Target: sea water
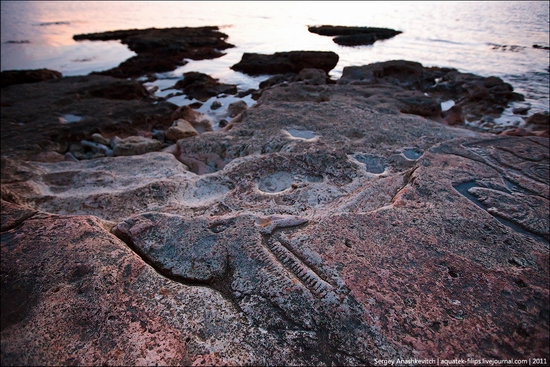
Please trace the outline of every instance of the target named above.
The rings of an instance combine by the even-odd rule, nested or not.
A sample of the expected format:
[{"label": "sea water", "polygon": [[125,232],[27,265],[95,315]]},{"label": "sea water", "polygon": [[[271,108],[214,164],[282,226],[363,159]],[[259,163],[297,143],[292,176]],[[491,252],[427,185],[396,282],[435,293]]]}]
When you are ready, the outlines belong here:
[{"label": "sea water", "polygon": [[[48,68],[62,72],[64,76],[81,75],[112,68],[135,54],[118,41],[74,41],[72,35],[113,30],[176,27],[220,26],[220,31],[229,35],[227,41],[236,47],[225,50],[225,56],[214,60],[192,61],[172,72],[158,74],[159,91],[172,85],[187,71],[205,72],[223,83],[237,84],[240,91],[256,87],[269,76],[252,77],[231,70],[245,52],[264,53],[299,50],[332,51],[339,55],[339,62],[329,74],[334,80],[340,78],[344,67],[398,59],[417,61],[426,66],[453,67],[459,71],[485,76],[498,76],[513,86],[515,91],[526,96],[526,102],[515,102],[497,123],[518,125],[521,119],[510,112],[513,107],[529,106],[529,114],[549,110],[549,51],[532,45],[549,46],[549,1],[525,2],[407,2],[375,1],[265,2],[200,1],[196,2],[137,2],[1,1],[1,70]],[[310,33],[307,27],[312,25],[362,26],[391,28],[404,32],[391,39],[377,42],[372,45],[351,47],[339,46],[328,37]],[[181,105],[191,102],[183,96],[171,98],[171,102]],[[254,103],[250,98],[245,102]]]}]

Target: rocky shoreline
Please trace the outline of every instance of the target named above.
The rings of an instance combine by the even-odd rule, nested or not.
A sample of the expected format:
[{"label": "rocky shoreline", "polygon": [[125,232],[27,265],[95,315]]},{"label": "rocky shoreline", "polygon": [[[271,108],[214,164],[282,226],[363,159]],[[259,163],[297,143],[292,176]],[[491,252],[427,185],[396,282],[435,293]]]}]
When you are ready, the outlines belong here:
[{"label": "rocky shoreline", "polygon": [[[310,51],[243,57],[241,64],[252,61],[250,73],[273,74],[256,90],[243,93],[202,73],[187,73],[173,88],[206,104],[221,94],[252,95],[257,104],[235,103],[227,108],[227,120],[212,121],[189,106],[178,107],[146,89],[136,78],[156,71],[138,65],[176,53],[165,66],[175,68],[185,51],[208,58],[228,45],[214,27],[179,30],[131,30],[81,36],[87,39],[120,39],[138,54],[137,59],[106,72],[79,77],[62,77],[50,71],[10,73],[2,72],[1,273],[2,294],[1,365],[62,364],[89,365],[371,365],[375,359],[476,359],[549,358],[549,270],[550,206],[548,114],[532,118],[524,128],[507,130],[499,134],[476,131],[464,122],[498,117],[510,102],[523,98],[496,76],[485,78],[444,68],[427,68],[418,63],[402,60],[345,68],[340,80],[329,79],[326,61],[335,57]],[[207,37],[199,45],[188,40],[198,34]],[[448,100],[455,105],[441,109]]]}]

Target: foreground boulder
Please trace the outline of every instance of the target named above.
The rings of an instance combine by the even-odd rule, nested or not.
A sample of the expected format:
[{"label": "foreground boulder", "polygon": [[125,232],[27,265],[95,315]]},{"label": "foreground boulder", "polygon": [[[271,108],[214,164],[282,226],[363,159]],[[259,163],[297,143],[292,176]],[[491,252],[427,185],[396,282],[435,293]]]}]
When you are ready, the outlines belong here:
[{"label": "foreground boulder", "polygon": [[[391,104],[384,114],[370,103],[366,84],[315,85],[300,81],[266,88],[255,106],[245,110],[222,130],[179,140],[175,151],[73,162],[24,162],[12,156],[2,157],[2,214],[1,250],[2,290],[2,365],[41,364],[327,365],[372,365],[380,359],[520,359],[529,354],[549,358],[549,313],[550,163],[548,139],[537,137],[505,137],[452,128],[420,116],[402,113]],[[388,94],[405,90],[397,85],[384,85]],[[173,112],[179,119],[191,114],[183,108]]]},{"label": "foreground boulder", "polygon": [[368,45],[372,44],[378,40],[383,40],[391,38],[401,33],[401,31],[385,28],[363,27],[333,26],[324,25],[322,26],[314,26],[308,27],[309,32],[315,33],[320,35],[329,36],[334,36],[333,41],[340,45],[349,46]]},{"label": "foreground boulder", "polygon": [[138,77],[150,73],[171,71],[186,63],[182,59],[187,58],[195,60],[212,59],[225,55],[220,51],[234,46],[225,42],[228,36],[218,31],[218,27],[210,26],[193,28],[189,27],[158,29],[157,28],[124,30],[87,34],[80,34],[73,37],[76,41],[83,40],[119,40],[124,44],[128,45],[129,49],[137,53],[137,55],[125,61],[115,68],[99,73],[120,78]]},{"label": "foreground boulder", "polygon": [[271,55],[251,53],[244,53],[240,62],[232,66],[231,69],[251,75],[272,74],[297,73],[306,68],[321,69],[327,73],[335,67],[338,62],[339,58],[337,54],[333,52],[309,51],[293,51],[289,52],[279,52]]}]

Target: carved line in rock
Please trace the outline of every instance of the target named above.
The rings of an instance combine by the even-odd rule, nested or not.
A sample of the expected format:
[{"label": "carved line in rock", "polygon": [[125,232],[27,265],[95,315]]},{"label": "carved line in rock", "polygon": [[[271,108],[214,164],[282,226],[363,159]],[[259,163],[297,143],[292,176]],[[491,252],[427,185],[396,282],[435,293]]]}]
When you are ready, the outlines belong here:
[{"label": "carved line in rock", "polygon": [[[345,358],[353,358],[354,364],[366,362],[368,352],[352,342],[366,338],[376,343],[380,342],[362,318],[362,311],[356,307],[357,302],[340,287],[334,287],[307,263],[307,255],[304,260],[292,250],[283,232],[300,230],[307,222],[304,218],[289,216],[279,216],[260,218],[253,216],[222,218],[210,222],[197,218],[193,219],[157,213],[138,216],[120,223],[112,232],[125,242],[159,273],[173,280],[189,286],[207,286],[217,291],[240,312],[263,329],[305,331],[314,333],[318,338],[312,355],[327,361],[327,364],[342,364]],[[202,237],[206,235],[217,236],[216,243],[222,243],[228,254],[226,267],[223,276],[213,278],[208,281],[198,281],[185,277],[174,277],[171,271],[162,272],[162,259],[157,256],[156,261],[149,261],[147,251],[139,251],[138,244],[150,239],[159,244],[166,242],[170,245],[180,243],[188,247],[190,242]],[[184,261],[189,262],[206,260],[191,253],[178,252]],[[173,263],[171,254],[162,251],[162,247],[156,246],[163,254],[170,255],[165,266]],[[280,318],[284,325],[272,324],[272,315]],[[333,313],[336,305],[343,305],[343,313]],[[348,341],[349,325],[353,325],[352,333],[358,333]],[[160,224],[169,229],[168,233],[164,229],[156,230]],[[194,264],[200,268],[205,264]],[[191,277],[194,270],[189,270]],[[297,307],[302,311],[296,313]],[[307,357],[310,352],[304,352]]]},{"label": "carved line in rock", "polygon": [[[541,236],[509,220],[496,215],[488,211],[488,207],[485,205],[473,195],[468,191],[471,189],[476,187],[485,188],[478,184],[475,180],[461,183],[462,184],[453,185],[453,188],[476,205],[486,211],[490,214],[497,220],[504,225],[523,235],[527,236],[537,241],[542,242],[548,242],[548,240]],[[504,190],[494,190],[499,191],[509,193]]]},{"label": "carved line in rock", "polygon": [[324,298],[334,290],[333,286],[322,278],[317,272],[311,268],[298,256],[291,250],[291,245],[277,234],[282,228],[296,228],[301,226],[308,222],[306,219],[293,217],[272,219],[271,224],[263,227],[260,231],[263,235],[262,243],[265,248],[270,252],[280,265],[290,273],[289,275],[296,277],[311,293],[319,297]]},{"label": "carved line in rock", "polygon": [[264,244],[275,257],[288,271],[299,279],[305,287],[309,289],[313,294],[322,298],[326,297],[328,293],[333,291],[333,287],[319,276],[315,271],[310,268],[299,259],[278,239],[272,238],[264,238]]}]

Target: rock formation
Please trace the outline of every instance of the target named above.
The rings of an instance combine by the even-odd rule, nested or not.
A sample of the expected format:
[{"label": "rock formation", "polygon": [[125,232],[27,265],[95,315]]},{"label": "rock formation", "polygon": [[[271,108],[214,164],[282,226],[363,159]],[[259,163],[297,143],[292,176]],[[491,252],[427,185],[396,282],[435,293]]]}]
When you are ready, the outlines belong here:
[{"label": "rock formation", "polygon": [[[506,101],[511,92],[496,79],[465,77],[451,70],[419,68],[415,63],[397,63],[347,69],[337,84],[327,84],[320,72],[305,70],[300,79],[264,88],[256,105],[241,112],[224,129],[183,137],[165,150],[137,155],[47,162],[28,159],[46,151],[63,153],[62,145],[83,139],[100,144],[116,132],[121,137],[152,134],[153,127],[166,130],[180,118],[192,124],[198,118],[190,108],[179,108],[162,101],[155,104],[132,87],[134,99],[111,99],[90,94],[100,81],[107,89],[115,81],[102,75],[7,87],[2,94],[2,132],[2,204],[1,229],[2,365],[54,364],[181,365],[372,365],[376,359],[549,358],[549,153],[548,138],[500,136],[453,127],[421,116],[442,113],[434,104],[413,93],[435,87],[430,78],[443,78],[471,98],[469,90],[484,87],[489,95],[479,101]],[[84,116],[101,101],[91,120],[60,124],[56,117],[63,112]],[[464,102],[465,115],[476,109]],[[441,87],[433,95],[444,95],[448,89]],[[493,111],[483,102],[478,111]],[[78,93],[81,99],[65,101]]]},{"label": "rock formation", "polygon": [[62,74],[57,71],[46,69],[39,69],[35,70],[10,70],[2,71],[0,75],[0,89],[8,86],[17,84],[34,83],[42,81],[61,78]]},{"label": "rock formation", "polygon": [[184,78],[176,83],[173,88],[183,90],[186,95],[191,99],[195,98],[203,102],[207,101],[210,98],[222,94],[231,94],[233,95],[237,93],[237,86],[233,85],[220,83],[215,79],[205,74],[197,72],[188,72],[183,74]]},{"label": "rock formation", "polygon": [[139,30],[135,29],[76,35],[72,37],[77,41],[82,40],[102,41],[111,40],[119,40],[124,44],[128,45],[129,49],[137,53],[137,55],[125,61],[115,68],[98,73],[121,78],[138,77],[150,73],[171,71],[186,63],[183,59],[188,58],[194,60],[213,59],[225,55],[220,51],[234,46],[225,42],[228,36],[218,31],[218,26],[190,28],[192,27],[159,29],[153,28]]},{"label": "rock formation", "polygon": [[244,53],[240,62],[232,66],[231,69],[251,75],[272,74],[297,73],[306,68],[321,69],[327,73],[335,67],[339,59],[338,55],[333,52],[311,51],[292,51],[290,52],[280,52],[270,55],[251,53]]},{"label": "rock formation", "polygon": [[329,36],[334,36],[333,41],[339,45],[348,46],[370,45],[374,43],[378,40],[382,40],[391,38],[403,32],[385,28],[363,27],[335,26],[324,25],[322,26],[312,26],[308,27],[309,32],[315,33],[320,35]]}]

